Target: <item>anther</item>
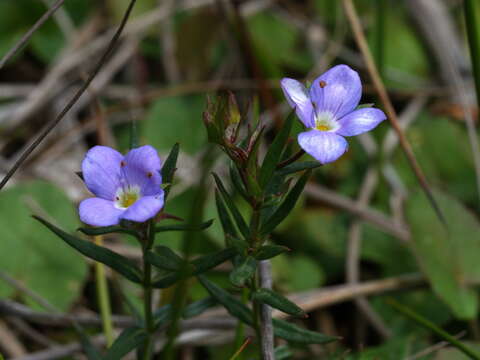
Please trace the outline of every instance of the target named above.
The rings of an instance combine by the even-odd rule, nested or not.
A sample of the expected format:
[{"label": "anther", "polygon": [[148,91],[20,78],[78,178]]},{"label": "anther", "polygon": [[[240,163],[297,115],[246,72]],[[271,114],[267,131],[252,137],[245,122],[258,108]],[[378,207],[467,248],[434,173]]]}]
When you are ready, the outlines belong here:
[{"label": "anther", "polygon": [[117,201],[120,200],[120,199],[117,195],[115,198]]},{"label": "anther", "polygon": [[326,82],[322,80],[322,81],[319,82],[319,84],[320,88],[324,88],[327,84]]},{"label": "anther", "polygon": [[121,164],[121,168],[122,167],[126,166],[126,162],[125,161],[121,161],[120,166]]},{"label": "anther", "polygon": [[154,175],[153,174],[152,172],[148,172],[147,175],[148,178],[150,178]]}]

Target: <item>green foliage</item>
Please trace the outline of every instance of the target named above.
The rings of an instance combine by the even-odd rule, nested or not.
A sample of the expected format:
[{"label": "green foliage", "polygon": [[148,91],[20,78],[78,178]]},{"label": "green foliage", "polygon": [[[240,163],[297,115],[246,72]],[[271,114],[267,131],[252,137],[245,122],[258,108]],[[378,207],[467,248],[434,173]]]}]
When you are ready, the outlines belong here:
[{"label": "green foliage", "polygon": [[201,96],[186,96],[182,97],[165,97],[155,101],[149,110],[141,130],[142,137],[146,137],[150,140],[150,144],[160,151],[170,150],[172,144],[179,143],[183,151],[192,154],[198,151],[206,141],[206,136],[201,119],[204,106],[204,98]]},{"label": "green foliage", "polygon": [[247,256],[237,265],[234,268],[230,274],[230,280],[234,285],[239,287],[243,287],[247,281],[251,279],[255,273],[257,266],[257,260],[251,256]]},{"label": "green foliage", "polygon": [[307,315],[302,309],[285,297],[280,294],[273,291],[269,289],[264,288],[260,288],[252,294],[252,299],[259,301],[279,310],[287,314],[299,317],[307,317]]},{"label": "green foliage", "polygon": [[292,124],[296,116],[295,112],[292,111],[285,121],[282,128],[279,132],[270,146],[269,146],[267,154],[266,154],[261,167],[259,177],[259,184],[262,189],[264,189],[273,176],[275,169],[281,158],[289,136],[292,128]]},{"label": "green foliage", "polygon": [[423,195],[417,192],[408,200],[406,210],[412,233],[412,245],[422,269],[428,277],[435,292],[449,305],[456,316],[463,319],[470,319],[476,316],[478,310],[477,293],[469,286],[473,281],[478,282],[480,278],[477,253],[480,246],[480,226],[477,219],[456,199],[439,191],[435,191],[435,198],[446,216],[448,231],[436,219],[432,209]]},{"label": "green foliage", "polygon": [[104,360],[114,360],[121,359],[131,351],[137,348],[141,344],[145,341],[147,335],[144,329],[139,327],[131,327],[124,330],[122,332],[114,342],[105,355]]},{"label": "green foliage", "polygon": [[137,283],[142,283],[141,272],[137,266],[128,259],[106,248],[97,245],[91,242],[77,238],[67,233],[50,223],[39,217],[35,216],[33,217],[44,225],[60,238],[73,248],[84,255],[92,259],[107,265],[121,274],[126,278]]},{"label": "green foliage", "polygon": [[[31,212],[39,213],[46,217],[58,220],[64,227],[75,228],[78,224],[76,211],[67,197],[59,188],[47,183],[39,181],[25,184],[0,192],[0,225],[2,232],[0,259],[2,270],[12,276],[62,310],[68,309],[72,301],[76,299],[85,279],[87,268],[84,260],[70,248],[57,239],[52,233],[30,217]],[[4,283],[0,283],[0,294],[5,297],[11,295],[16,291]],[[28,298],[24,298],[28,305],[38,309],[38,305]]]}]

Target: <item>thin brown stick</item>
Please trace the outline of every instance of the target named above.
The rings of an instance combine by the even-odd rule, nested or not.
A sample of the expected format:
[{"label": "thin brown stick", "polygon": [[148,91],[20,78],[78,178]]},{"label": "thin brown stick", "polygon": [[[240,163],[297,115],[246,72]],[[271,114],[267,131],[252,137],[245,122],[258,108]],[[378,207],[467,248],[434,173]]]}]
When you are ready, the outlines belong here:
[{"label": "thin brown stick", "polygon": [[446,226],[446,222],[442,212],[438,205],[428,184],[425,176],[418,162],[408,141],[399,124],[398,117],[381,78],[371,53],[356,10],[352,0],[342,0],[347,19],[350,23],[355,39],[364,59],[368,71],[374,86],[384,106],[386,114],[399,139],[400,144],[414,173],[432,206],[441,222]]},{"label": "thin brown stick", "polygon": [[83,85],[68,103],[58,116],[43,129],[40,134],[22,154],[5,176],[0,183],[0,190],[5,186],[8,181],[22,164],[51,131],[55,128],[86,90],[116,47],[118,40],[125,26],[131,12],[137,0],[131,0],[125,13],[121,23],[111,40],[106,50],[93,71]]},{"label": "thin brown stick", "polygon": [[7,62],[28,42],[31,37],[55,12],[64,2],[66,0],[57,0],[55,4],[42,15],[37,21],[8,52],[4,55],[0,61],[0,69],[2,69]]}]

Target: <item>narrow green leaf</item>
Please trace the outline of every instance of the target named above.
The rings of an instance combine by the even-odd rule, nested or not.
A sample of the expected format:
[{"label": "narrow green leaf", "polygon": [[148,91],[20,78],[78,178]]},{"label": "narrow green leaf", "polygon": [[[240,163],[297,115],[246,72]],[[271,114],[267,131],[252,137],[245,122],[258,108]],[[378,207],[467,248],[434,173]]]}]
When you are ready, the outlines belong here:
[{"label": "narrow green leaf", "polygon": [[149,251],[146,254],[146,260],[151,264],[158,268],[165,270],[172,271],[176,271],[181,269],[183,263],[183,259],[176,254],[169,248],[165,246],[155,246],[155,252]]},{"label": "narrow green leaf", "polygon": [[222,198],[230,211],[240,232],[241,232],[246,240],[249,236],[249,228],[240,212],[234,203],[232,197],[228,193],[220,179],[214,172],[213,174],[214,178],[218,189]]},{"label": "narrow green leaf", "polygon": [[437,326],[433,323],[409,308],[399,303],[392,298],[388,298],[387,303],[393,307],[398,311],[405,315],[418,324],[431,331],[461,351],[465,354],[472,359],[480,360],[480,354],[464,344],[453,336]]},{"label": "narrow green leaf", "polygon": [[275,138],[273,142],[270,146],[261,166],[259,178],[259,183],[261,188],[264,189],[270,180],[281,157],[289,136],[295,116],[295,111],[292,111],[286,120],[282,128]]},{"label": "narrow green leaf", "polygon": [[230,274],[230,281],[235,285],[242,288],[245,284],[245,282],[253,276],[256,270],[258,261],[252,256],[248,256],[237,266],[233,270]]},{"label": "narrow green leaf", "polygon": [[232,220],[223,200],[219,194],[218,190],[215,188],[215,199],[216,203],[217,211],[225,236],[227,246],[229,246],[228,239],[230,237],[234,238],[238,238],[238,235]]},{"label": "narrow green leaf", "polygon": [[181,224],[169,225],[159,226],[155,227],[155,232],[179,231],[199,231],[204,230],[208,228],[213,224],[214,221],[215,220],[211,219],[207,221],[200,224]]},{"label": "narrow green leaf", "polygon": [[60,229],[41,218],[36,216],[32,216],[44,225],[68,244],[84,255],[108,266],[115,270],[126,278],[137,283],[141,283],[142,281],[141,271],[128,259],[106,248],[98,246],[90,242],[80,239],[69,234]]},{"label": "narrow green leaf", "polygon": [[[167,275],[160,279],[153,282],[153,287],[158,288],[166,288],[172,285],[183,278],[204,273],[205,272],[234,257],[237,253],[236,249],[232,248],[228,248],[220,251],[216,253],[203,256],[194,260],[189,264],[190,268],[188,271],[184,272],[180,270]],[[157,266],[153,262],[152,265]]]},{"label": "narrow green leaf", "polygon": [[171,320],[172,315],[173,311],[171,303],[161,307],[155,310],[153,316],[155,324],[155,328],[157,329],[161,326],[164,325]]},{"label": "narrow green leaf", "polygon": [[270,234],[289,214],[293,209],[304,188],[311,173],[311,170],[307,170],[300,178],[292,189],[288,194],[285,199],[275,212],[270,216],[266,222],[262,225],[260,233],[264,235]]},{"label": "narrow green leaf", "polygon": [[267,260],[283,253],[290,251],[291,250],[287,247],[278,245],[264,245],[256,252],[255,257],[258,260]]},{"label": "narrow green leaf", "polygon": [[289,341],[300,343],[309,344],[322,344],[332,342],[340,339],[339,338],[308,330],[297,326],[289,322],[282,320],[276,319],[272,319],[274,327],[274,334],[279,337]]},{"label": "narrow green leaf", "polygon": [[[176,166],[180,147],[177,142],[172,148],[170,152],[161,169],[162,181],[165,184],[171,184],[173,180],[174,174],[176,170]],[[171,187],[165,188],[165,201],[167,197]]]},{"label": "narrow green leaf", "polygon": [[82,227],[77,229],[77,231],[79,231],[87,235],[92,236],[102,235],[106,234],[115,233],[124,233],[137,237],[138,235],[136,231],[131,229],[126,229],[120,226],[108,226],[106,227]]},{"label": "narrow green leaf", "polygon": [[250,309],[240,301],[232,295],[209,280],[201,275],[197,277],[201,283],[204,287],[210,294],[213,297],[221,304],[222,304],[229,313],[240,320],[249,325],[253,325],[252,313]]},{"label": "narrow green leaf", "polygon": [[241,176],[233,161],[231,161],[230,164],[229,169],[229,173],[231,181],[234,186],[236,191],[247,201],[248,201],[248,194],[247,194],[243,183],[241,179]]},{"label": "narrow green leaf", "polygon": [[268,305],[281,311],[287,314],[299,317],[307,317],[307,314],[301,308],[291,301],[283,296],[277,293],[272,290],[264,288],[260,288],[252,294],[252,299],[256,300]]},{"label": "narrow green leaf", "polygon": [[138,347],[146,338],[147,334],[144,329],[134,326],[136,327],[131,327],[124,330],[115,341],[109,349],[104,358],[104,360],[116,360],[121,359],[127,354],[131,351]]},{"label": "narrow green leaf", "polygon": [[274,351],[275,360],[283,360],[288,358],[292,356],[293,354],[288,345],[282,345],[275,348]]},{"label": "narrow green leaf", "polygon": [[[93,344],[90,339],[85,332],[80,326],[75,326],[76,331],[79,335],[81,344],[84,352],[88,360],[103,360],[103,359],[99,351]],[[0,355],[0,360],[4,359]]]},{"label": "narrow green leaf", "polygon": [[211,269],[232,258],[237,254],[237,250],[231,247],[219,251],[213,254],[205,255],[194,260],[192,262],[194,269],[193,275],[198,275],[203,273]]},{"label": "narrow green leaf", "polygon": [[298,172],[311,169],[315,169],[322,166],[321,162],[315,161],[308,161],[304,162],[295,162],[284,167],[276,171],[277,174],[284,176]]},{"label": "narrow green leaf", "polygon": [[219,303],[212,297],[208,297],[201,300],[192,303],[185,307],[182,317],[185,319],[190,318],[197,316],[201,314],[206,310]]}]

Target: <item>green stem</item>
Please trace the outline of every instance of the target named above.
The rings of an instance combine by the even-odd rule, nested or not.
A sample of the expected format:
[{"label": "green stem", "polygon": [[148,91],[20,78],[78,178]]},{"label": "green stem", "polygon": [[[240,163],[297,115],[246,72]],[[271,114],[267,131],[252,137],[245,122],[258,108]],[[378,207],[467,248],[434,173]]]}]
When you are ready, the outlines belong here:
[{"label": "green stem", "polygon": [[479,23],[480,19],[480,5],[478,0],[464,0],[464,12],[466,24],[467,34],[474,77],[477,97],[477,101],[480,107],[480,36],[480,27]]},{"label": "green stem", "polygon": [[144,241],[143,250],[143,270],[144,304],[145,328],[148,334],[144,347],[143,360],[150,360],[152,356],[153,338],[155,328],[152,309],[152,268],[150,263],[146,259],[146,255],[153,245],[155,233],[153,223],[149,221],[146,236],[142,240]]},{"label": "green stem", "polygon": [[387,303],[420,325],[435,333],[437,335],[442,338],[453,346],[457,348],[465,354],[472,359],[476,360],[480,360],[480,355],[446,332],[428,320],[413,311],[407,307],[402,305],[393,299],[388,297]]},{"label": "green stem", "polygon": [[[236,327],[235,336],[235,349],[240,349],[244,342],[245,330],[244,332],[245,326],[243,322],[239,320]],[[242,292],[242,303],[246,304],[248,301],[248,289],[243,287]],[[239,360],[243,357],[242,356],[240,352],[237,356]]]},{"label": "green stem", "polygon": [[[112,321],[111,313],[110,300],[105,271],[105,267],[102,263],[96,262],[95,265],[96,287],[98,304],[100,311],[102,322],[103,329],[107,343],[107,347],[110,347],[112,344],[114,339]],[[94,243],[97,245],[102,246],[103,244],[102,236],[94,236]]]}]

